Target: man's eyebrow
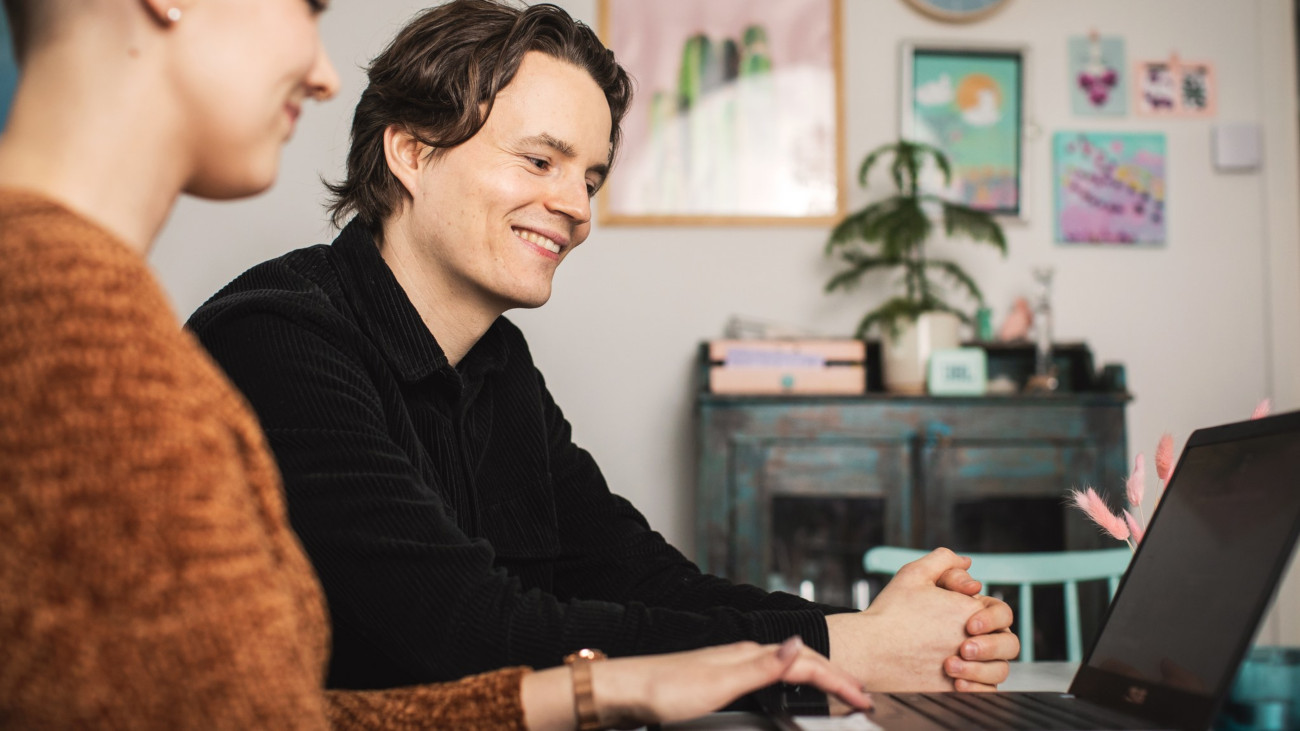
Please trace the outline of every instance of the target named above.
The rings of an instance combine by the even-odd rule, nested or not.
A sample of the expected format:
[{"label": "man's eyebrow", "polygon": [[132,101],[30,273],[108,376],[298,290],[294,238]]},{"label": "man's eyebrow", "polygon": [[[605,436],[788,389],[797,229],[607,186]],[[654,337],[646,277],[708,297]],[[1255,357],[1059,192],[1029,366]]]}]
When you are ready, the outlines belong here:
[{"label": "man's eyebrow", "polygon": [[576,157],[576,151],[571,144],[548,133],[543,132],[526,138],[520,141],[526,146],[533,145],[539,145],[549,147],[564,156],[570,158]]},{"label": "man's eyebrow", "polygon": [[[570,159],[578,157],[576,150],[571,144],[548,133],[545,132],[525,138],[520,141],[523,146],[539,145],[551,148],[563,156]],[[599,175],[603,180],[608,174],[610,166],[607,162],[589,167],[590,171]]]}]

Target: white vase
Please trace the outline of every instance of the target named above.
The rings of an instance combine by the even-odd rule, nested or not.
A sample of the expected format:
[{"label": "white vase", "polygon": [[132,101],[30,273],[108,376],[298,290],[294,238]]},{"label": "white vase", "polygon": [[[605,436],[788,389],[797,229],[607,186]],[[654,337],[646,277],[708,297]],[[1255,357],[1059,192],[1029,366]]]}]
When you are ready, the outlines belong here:
[{"label": "white vase", "polygon": [[898,338],[894,338],[887,330],[882,342],[883,379],[886,390],[893,393],[912,394],[924,394],[926,390],[926,377],[930,354],[935,350],[958,347],[960,343],[959,330],[962,321],[956,315],[946,312],[929,312],[921,314],[914,322],[899,322]]}]

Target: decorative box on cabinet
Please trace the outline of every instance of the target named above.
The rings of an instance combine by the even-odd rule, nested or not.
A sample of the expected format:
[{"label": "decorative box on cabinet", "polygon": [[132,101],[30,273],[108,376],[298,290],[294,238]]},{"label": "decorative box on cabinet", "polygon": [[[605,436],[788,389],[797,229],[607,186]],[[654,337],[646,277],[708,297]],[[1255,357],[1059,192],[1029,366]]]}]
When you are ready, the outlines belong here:
[{"label": "decorative box on cabinet", "polygon": [[1065,502],[1068,487],[1097,486],[1119,495],[1127,473],[1125,407],[1130,398],[1126,392],[1088,391],[1029,396],[961,397],[896,396],[880,393],[849,397],[721,396],[699,389],[697,399],[696,559],[704,571],[772,589],[811,588],[819,602],[852,605],[854,584],[866,578],[860,564],[863,551],[877,544],[983,552],[1082,549],[1114,545]]}]

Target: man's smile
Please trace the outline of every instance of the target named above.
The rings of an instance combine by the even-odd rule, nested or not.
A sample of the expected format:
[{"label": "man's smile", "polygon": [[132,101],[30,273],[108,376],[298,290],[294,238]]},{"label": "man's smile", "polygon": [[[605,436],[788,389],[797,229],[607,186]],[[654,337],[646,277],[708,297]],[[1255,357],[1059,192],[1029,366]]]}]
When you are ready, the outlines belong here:
[{"label": "man's smile", "polygon": [[512,232],[524,240],[537,245],[550,252],[558,255],[563,250],[564,246],[551,238],[531,230],[512,227]]}]

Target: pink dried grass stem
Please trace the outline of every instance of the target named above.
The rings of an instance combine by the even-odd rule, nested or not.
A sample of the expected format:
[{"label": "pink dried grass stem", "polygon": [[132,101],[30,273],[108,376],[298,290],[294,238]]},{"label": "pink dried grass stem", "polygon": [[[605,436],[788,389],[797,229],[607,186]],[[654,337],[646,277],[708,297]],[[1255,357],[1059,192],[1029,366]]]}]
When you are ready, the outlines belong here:
[{"label": "pink dried grass stem", "polygon": [[1144,494],[1145,468],[1144,455],[1140,453],[1136,456],[1133,471],[1126,481],[1126,495],[1129,506],[1136,509],[1140,512]]},{"label": "pink dried grass stem", "polygon": [[1130,530],[1123,518],[1114,514],[1106,503],[1096,492],[1093,488],[1089,487],[1082,491],[1073,490],[1071,496],[1074,504],[1107,533],[1116,539],[1127,542],[1131,534]]},{"label": "pink dried grass stem", "polygon": [[1125,510],[1123,513],[1124,520],[1130,532],[1132,539],[1132,545],[1135,546],[1141,542],[1144,536],[1144,530],[1140,522],[1134,518],[1129,511]]},{"label": "pink dried grass stem", "polygon": [[1253,413],[1251,419],[1259,419],[1268,416],[1271,411],[1271,401],[1269,398],[1265,398],[1258,404]]},{"label": "pink dried grass stem", "polygon": [[1160,439],[1157,446],[1155,454],[1155,466],[1157,476],[1162,483],[1167,483],[1174,465],[1173,444],[1173,439],[1171,434],[1165,433]]}]

